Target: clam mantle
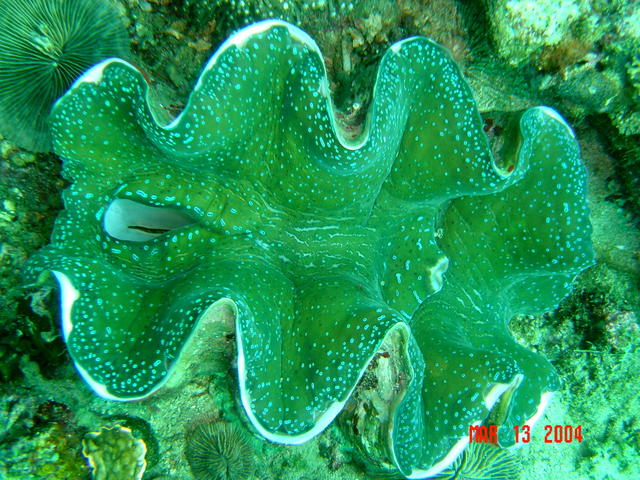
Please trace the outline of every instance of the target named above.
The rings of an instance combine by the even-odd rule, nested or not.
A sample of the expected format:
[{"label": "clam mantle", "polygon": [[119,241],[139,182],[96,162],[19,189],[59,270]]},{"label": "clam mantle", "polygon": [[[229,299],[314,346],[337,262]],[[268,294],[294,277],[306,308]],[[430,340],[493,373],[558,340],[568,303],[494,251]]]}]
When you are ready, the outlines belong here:
[{"label": "clam mantle", "polygon": [[465,447],[469,425],[483,420],[496,402],[502,402],[503,428],[535,421],[550,393],[559,387],[556,375],[547,360],[515,343],[506,325],[511,316],[551,310],[570,290],[573,276],[593,262],[585,189],[585,174],[572,131],[556,112],[546,107],[529,109],[504,134],[509,137],[499,165],[493,159],[471,91],[446,50],[426,38],[411,38],[393,45],[381,61],[363,134],[353,140],[345,135],[335,113],[321,53],[309,35],[282,21],[267,21],[248,26],[227,40],[206,65],[183,112],[168,125],[158,121],[143,74],[123,60],[110,59],[88,70],[54,106],[51,121],[55,150],[64,159],[64,173],[73,183],[64,193],[65,209],[58,217],[50,244],[29,261],[27,275],[34,280],[44,271],[52,271],[60,284],[62,333],[78,372],[97,395],[114,400],[145,399],[166,382],[205,311],[215,302],[227,302],[235,308],[240,397],[248,418],[260,435],[274,442],[300,444],[322,431],[339,413],[384,338],[392,331],[404,337],[409,366],[407,390],[395,407],[388,440],[391,459],[406,478],[423,478],[443,470]]}]

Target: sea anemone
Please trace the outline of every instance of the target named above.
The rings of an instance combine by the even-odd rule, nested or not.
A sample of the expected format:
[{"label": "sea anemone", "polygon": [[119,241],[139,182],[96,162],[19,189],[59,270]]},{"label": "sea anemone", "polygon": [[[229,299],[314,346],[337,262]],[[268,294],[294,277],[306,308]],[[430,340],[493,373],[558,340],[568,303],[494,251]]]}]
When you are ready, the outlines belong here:
[{"label": "sea anemone", "polygon": [[123,21],[113,6],[106,0],[0,0],[0,94],[0,132],[22,147],[34,151],[50,151],[50,140],[47,119],[53,104],[85,70],[104,59],[113,56],[126,56],[128,49],[128,40]]},{"label": "sea anemone", "polygon": [[241,431],[231,424],[219,420],[200,424],[187,433],[186,452],[187,459],[194,477],[198,480],[243,480],[249,476],[253,468],[253,451]]}]

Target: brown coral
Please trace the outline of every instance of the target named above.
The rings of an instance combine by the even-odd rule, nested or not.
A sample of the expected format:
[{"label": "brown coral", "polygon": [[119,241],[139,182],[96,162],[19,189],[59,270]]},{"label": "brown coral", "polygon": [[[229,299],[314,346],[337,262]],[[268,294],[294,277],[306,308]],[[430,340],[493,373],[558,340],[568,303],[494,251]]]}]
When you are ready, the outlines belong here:
[{"label": "brown coral", "polygon": [[566,69],[572,66],[581,60],[585,58],[592,48],[592,43],[588,41],[576,38],[572,36],[568,36],[561,41],[556,45],[548,47],[542,51],[537,62],[537,68],[541,71],[545,73],[559,74],[563,76]]},{"label": "brown coral", "polygon": [[94,480],[140,480],[146,468],[146,446],[143,440],[134,438],[130,429],[117,425],[113,427],[102,427],[99,432],[88,433],[83,442],[83,454],[88,460],[91,467]]}]

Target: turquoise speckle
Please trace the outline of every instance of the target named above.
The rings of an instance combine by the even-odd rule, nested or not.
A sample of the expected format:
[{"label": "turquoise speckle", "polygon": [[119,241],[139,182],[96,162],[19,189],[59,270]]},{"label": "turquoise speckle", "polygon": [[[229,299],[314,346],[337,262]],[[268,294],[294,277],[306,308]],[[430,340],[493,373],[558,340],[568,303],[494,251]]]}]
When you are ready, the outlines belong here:
[{"label": "turquoise speckle", "polygon": [[54,271],[62,291],[62,332],[82,378],[103,398],[132,401],[150,395],[164,384],[206,309],[224,297],[235,302],[240,400],[251,423],[262,436],[277,443],[302,443],[325,429],[340,411],[390,330],[402,331],[409,366],[406,392],[394,410],[388,449],[398,470],[414,479],[432,475],[447,467],[446,454],[464,449],[469,424],[485,420],[489,410],[507,390],[512,395],[502,428],[529,421],[559,383],[547,360],[515,343],[506,325],[511,316],[552,309],[570,289],[573,277],[593,262],[584,173],[574,135],[561,117],[546,106],[527,110],[505,135],[514,140],[500,167],[493,159],[473,97],[454,62],[440,46],[425,38],[412,38],[394,45],[382,59],[364,132],[358,138],[345,137],[333,110],[323,60],[314,42],[303,32],[284,22],[268,21],[248,26],[227,40],[205,68],[182,114],[169,125],[159,125],[149,103],[148,86],[138,70],[122,60],[111,59],[92,68],[54,105],[51,120],[55,150],[64,160],[64,173],[73,183],[64,194],[66,210],[59,216],[50,245],[29,261],[27,275],[34,279],[44,270]]}]

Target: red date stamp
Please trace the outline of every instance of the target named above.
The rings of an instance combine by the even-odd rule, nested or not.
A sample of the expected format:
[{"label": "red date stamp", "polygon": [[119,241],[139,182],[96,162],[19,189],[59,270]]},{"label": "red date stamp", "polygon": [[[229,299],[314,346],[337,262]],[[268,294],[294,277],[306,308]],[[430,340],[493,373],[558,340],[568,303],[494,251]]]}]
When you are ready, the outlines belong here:
[{"label": "red date stamp", "polygon": [[[562,425],[544,425],[544,443],[570,443],[574,442],[581,443],[583,439],[582,426]],[[495,425],[469,425],[469,443],[498,443],[498,427]],[[529,443],[531,440],[531,427],[527,424],[514,426],[515,443]]]}]

